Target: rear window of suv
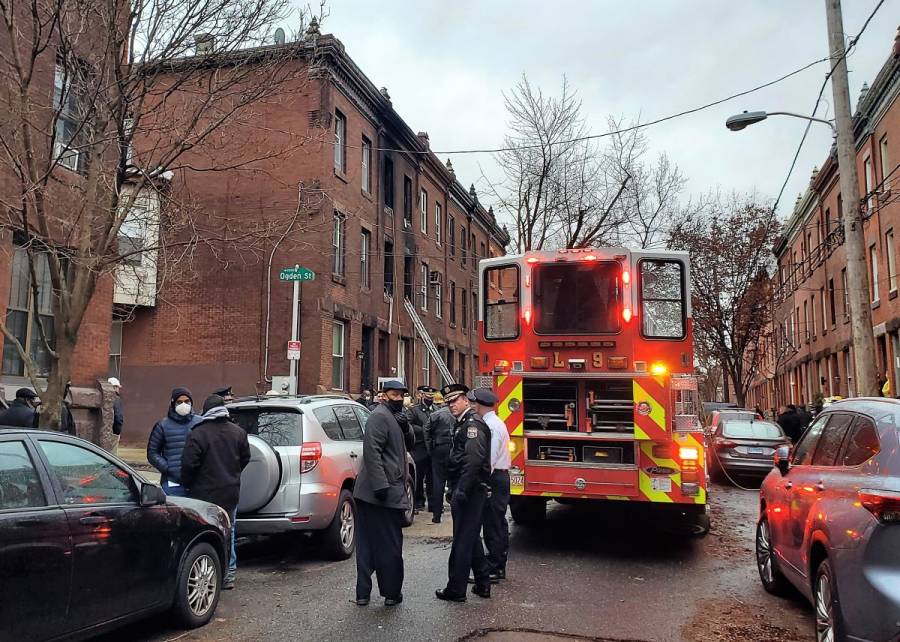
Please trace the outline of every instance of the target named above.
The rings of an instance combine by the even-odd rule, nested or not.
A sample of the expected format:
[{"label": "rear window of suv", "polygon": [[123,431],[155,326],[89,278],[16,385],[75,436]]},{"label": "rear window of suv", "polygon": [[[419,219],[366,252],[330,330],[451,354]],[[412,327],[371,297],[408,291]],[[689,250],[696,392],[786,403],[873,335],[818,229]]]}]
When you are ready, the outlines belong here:
[{"label": "rear window of suv", "polygon": [[777,425],[763,421],[726,420],[723,426],[723,436],[731,438],[744,439],[761,439],[770,440],[779,439],[783,438],[783,433]]},{"label": "rear window of suv", "polygon": [[295,446],[302,444],[302,414],[298,411],[281,408],[276,409],[258,408],[230,408],[231,419],[244,429],[248,434],[258,436],[272,447]]}]

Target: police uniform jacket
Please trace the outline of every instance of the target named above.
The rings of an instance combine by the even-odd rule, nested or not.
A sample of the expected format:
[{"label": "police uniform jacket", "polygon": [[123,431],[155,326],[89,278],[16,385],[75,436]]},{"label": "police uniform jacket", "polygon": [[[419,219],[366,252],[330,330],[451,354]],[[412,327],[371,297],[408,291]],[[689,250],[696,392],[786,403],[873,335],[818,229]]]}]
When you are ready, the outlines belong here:
[{"label": "police uniform jacket", "polygon": [[[405,482],[407,473],[407,448],[411,440],[388,407],[384,404],[380,404],[367,419],[363,445],[363,463],[354,487],[354,498],[387,508],[408,509],[408,505]],[[383,498],[379,498],[375,493],[383,489],[388,489]]]},{"label": "police uniform jacket", "polygon": [[458,490],[469,496],[473,490],[488,485],[491,473],[490,455],[491,437],[490,430],[483,420],[473,410],[467,410],[457,423],[448,464],[448,479],[454,491]]},{"label": "police uniform jacket", "polygon": [[406,410],[409,423],[414,433],[415,441],[415,447],[420,448],[426,446],[425,427],[431,414],[434,410],[434,406],[427,407],[420,402],[415,404]]},{"label": "police uniform jacket", "polygon": [[448,407],[445,406],[436,410],[430,414],[424,426],[426,444],[429,452],[431,452],[437,448],[451,445],[456,424],[456,420],[453,416]]}]

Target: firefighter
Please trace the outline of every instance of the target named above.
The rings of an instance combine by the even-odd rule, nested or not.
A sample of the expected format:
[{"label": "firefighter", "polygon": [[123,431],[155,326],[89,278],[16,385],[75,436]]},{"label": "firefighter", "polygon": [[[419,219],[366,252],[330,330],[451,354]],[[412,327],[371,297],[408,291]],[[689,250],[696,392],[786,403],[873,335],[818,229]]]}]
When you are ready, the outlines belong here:
[{"label": "firefighter", "polygon": [[414,432],[415,438],[415,443],[413,448],[410,452],[415,462],[417,474],[416,475],[414,496],[415,500],[415,509],[419,510],[425,507],[427,498],[429,512],[433,512],[431,490],[432,485],[431,462],[425,436],[425,427],[429,417],[435,409],[434,404],[434,395],[437,389],[424,385],[416,389],[418,399],[417,403],[407,408],[406,412],[410,426]]},{"label": "firefighter", "polygon": [[474,572],[475,584],[472,589],[473,594],[489,599],[491,592],[488,565],[480,535],[485,502],[487,498],[490,475],[490,455],[491,439],[490,430],[484,422],[471,408],[467,397],[468,389],[464,384],[450,384],[441,390],[456,421],[448,469],[451,489],[451,510],[453,521],[453,540],[448,566],[448,583],[444,589],[438,589],[435,593],[438,599],[457,602],[466,602],[466,587],[470,569]]},{"label": "firefighter", "polygon": [[427,449],[430,455],[432,471],[431,492],[430,498],[432,517],[431,523],[440,525],[443,511],[445,489],[448,476],[448,466],[456,420],[446,405],[431,413],[425,425],[425,436]]},{"label": "firefighter", "polygon": [[487,557],[491,570],[490,579],[493,584],[506,578],[506,566],[509,544],[509,531],[506,515],[510,497],[510,482],[509,469],[511,465],[508,430],[505,424],[494,411],[499,398],[488,388],[479,388],[470,392],[467,396],[475,405],[475,411],[480,415],[491,431],[491,459],[490,496],[485,505],[483,524],[484,543],[487,549]]}]

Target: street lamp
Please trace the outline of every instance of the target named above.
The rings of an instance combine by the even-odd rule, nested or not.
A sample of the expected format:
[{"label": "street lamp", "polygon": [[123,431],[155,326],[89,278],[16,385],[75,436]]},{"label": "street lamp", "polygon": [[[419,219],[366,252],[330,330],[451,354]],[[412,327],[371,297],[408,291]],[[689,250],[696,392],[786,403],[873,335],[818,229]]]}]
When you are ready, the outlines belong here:
[{"label": "street lamp", "polygon": [[765,120],[770,116],[780,115],[789,116],[806,120],[825,124],[830,127],[834,136],[836,136],[836,131],[835,126],[831,121],[789,112],[780,111],[776,112],[756,111],[752,112],[744,111],[743,113],[731,116],[726,121],[726,127],[732,131],[738,131],[742,130],[748,126]]}]

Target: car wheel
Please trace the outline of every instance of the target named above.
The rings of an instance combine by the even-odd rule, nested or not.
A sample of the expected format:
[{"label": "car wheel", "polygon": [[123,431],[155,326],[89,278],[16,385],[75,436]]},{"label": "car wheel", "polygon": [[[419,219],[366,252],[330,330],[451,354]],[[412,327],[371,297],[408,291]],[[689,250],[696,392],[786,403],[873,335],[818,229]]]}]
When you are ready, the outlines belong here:
[{"label": "car wheel", "polygon": [[326,555],[332,560],[345,560],[354,553],[356,541],[356,520],[355,505],[351,493],[345,489],[341,491],[335,516],[324,534],[324,544]]},{"label": "car wheel", "polygon": [[835,580],[835,574],[827,557],[820,563],[815,576],[813,595],[814,599],[816,642],[832,642],[845,639],[843,628],[843,623]]},{"label": "car wheel", "polygon": [[415,513],[415,505],[414,501],[415,497],[414,492],[414,483],[411,477],[407,477],[406,482],[406,496],[408,507],[404,512],[403,519],[403,527],[409,527],[414,523]]},{"label": "car wheel", "polygon": [[218,555],[209,543],[199,543],[190,549],[185,557],[179,572],[173,609],[178,619],[185,628],[196,628],[207,624],[214,614],[220,597],[222,574],[221,562]]},{"label": "car wheel", "polygon": [[779,596],[783,596],[787,593],[789,586],[787,581],[778,568],[771,537],[771,530],[767,519],[764,515],[758,522],[756,533],[756,558],[759,575],[765,590],[771,594]]}]

